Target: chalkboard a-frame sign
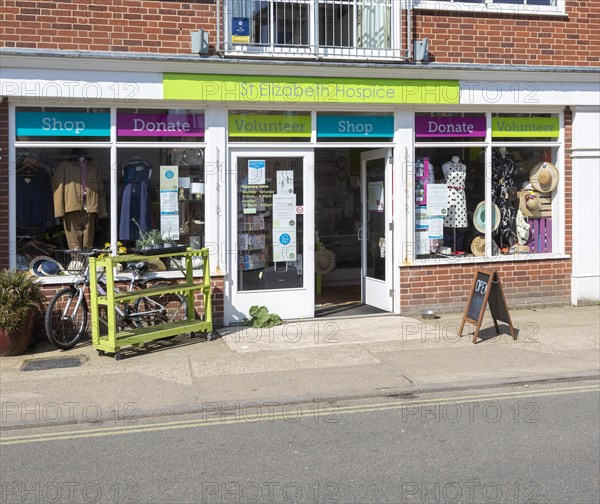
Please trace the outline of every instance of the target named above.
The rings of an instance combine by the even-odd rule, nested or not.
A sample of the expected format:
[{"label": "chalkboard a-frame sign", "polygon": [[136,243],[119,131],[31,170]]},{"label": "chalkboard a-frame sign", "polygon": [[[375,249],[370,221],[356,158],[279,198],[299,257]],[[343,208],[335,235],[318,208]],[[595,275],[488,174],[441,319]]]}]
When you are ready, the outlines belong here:
[{"label": "chalkboard a-frame sign", "polygon": [[465,321],[475,325],[475,330],[472,342],[476,342],[486,306],[489,304],[490,310],[494,323],[497,334],[500,333],[498,324],[498,320],[508,323],[511,335],[515,341],[516,337],[504,295],[502,289],[499,276],[497,271],[483,269],[479,269],[475,272],[469,296],[460,327],[459,336],[461,336],[464,328]]}]

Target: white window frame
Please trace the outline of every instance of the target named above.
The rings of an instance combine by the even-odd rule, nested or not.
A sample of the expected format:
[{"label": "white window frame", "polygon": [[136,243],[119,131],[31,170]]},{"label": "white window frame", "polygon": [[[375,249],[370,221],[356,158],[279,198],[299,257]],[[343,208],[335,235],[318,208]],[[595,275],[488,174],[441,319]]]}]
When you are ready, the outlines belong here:
[{"label": "white window frame", "polygon": [[496,14],[500,15],[505,14],[530,16],[534,15],[547,16],[566,16],[566,0],[556,0],[556,6],[532,5],[528,5],[528,0],[515,0],[511,3],[498,3],[494,0],[481,0],[477,3],[468,2],[460,0],[406,0],[412,3],[412,9],[434,10],[439,13],[464,12],[479,13]]},{"label": "white window frame", "polygon": [[[499,147],[537,147],[542,146],[556,149],[556,161],[560,169],[560,180],[565,180],[565,161],[564,110],[550,109],[530,111],[534,113],[546,113],[557,114],[559,119],[559,135],[556,140],[532,141],[522,142],[493,139],[491,127],[493,113],[497,112],[508,113],[523,113],[515,109],[501,109],[492,111],[475,109],[467,112],[485,114],[487,126],[485,139],[478,141],[452,142],[417,141],[413,137],[412,146],[412,164],[416,158],[416,153],[419,148],[451,148],[456,147],[481,148],[485,150],[485,164],[486,174],[485,201],[489,203],[491,209],[492,149]],[[492,241],[491,220],[485,233],[486,241],[486,254],[480,258],[471,255],[433,258],[417,258],[414,247],[410,251],[404,258],[403,267],[434,265],[443,263],[452,264],[472,264],[496,262],[517,262],[521,261],[563,259],[571,256],[565,252],[566,246],[566,202],[564,184],[559,183],[553,202],[552,210],[554,215],[553,222],[553,252],[543,253],[528,253],[505,255],[489,255],[488,243]],[[413,244],[415,240],[415,211],[414,174],[407,175],[407,196],[409,200],[406,205],[411,209],[407,214],[404,225],[407,226],[407,240]],[[417,113],[437,111],[429,108],[418,108],[413,111],[412,130],[414,137],[415,119]],[[443,111],[461,113],[451,109]]]}]

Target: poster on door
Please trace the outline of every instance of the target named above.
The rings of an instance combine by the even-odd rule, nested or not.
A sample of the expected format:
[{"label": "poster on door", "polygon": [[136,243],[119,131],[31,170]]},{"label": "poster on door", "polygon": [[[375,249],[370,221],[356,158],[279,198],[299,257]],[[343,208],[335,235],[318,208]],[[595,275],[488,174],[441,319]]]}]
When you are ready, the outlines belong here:
[{"label": "poster on door", "polygon": [[273,245],[273,262],[292,261],[296,261],[297,257],[296,216],[296,194],[273,194],[273,229],[272,233]]},{"label": "poster on door", "polygon": [[160,229],[163,234],[168,235],[175,240],[179,240],[179,214],[178,195],[179,187],[178,166],[160,166]]},{"label": "poster on door", "polygon": [[379,181],[375,182],[368,182],[368,210],[371,212],[375,212],[382,213],[384,210],[384,186],[383,181]]}]

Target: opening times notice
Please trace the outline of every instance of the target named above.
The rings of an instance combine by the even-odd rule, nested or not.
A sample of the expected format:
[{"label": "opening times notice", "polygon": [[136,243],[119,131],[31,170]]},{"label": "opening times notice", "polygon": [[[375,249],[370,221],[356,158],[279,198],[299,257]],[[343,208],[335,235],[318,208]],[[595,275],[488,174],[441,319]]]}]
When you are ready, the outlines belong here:
[{"label": "opening times notice", "polygon": [[254,214],[258,211],[264,211],[273,206],[273,198],[274,192],[267,183],[258,185],[251,184],[253,185],[241,185],[242,209],[244,214]]}]

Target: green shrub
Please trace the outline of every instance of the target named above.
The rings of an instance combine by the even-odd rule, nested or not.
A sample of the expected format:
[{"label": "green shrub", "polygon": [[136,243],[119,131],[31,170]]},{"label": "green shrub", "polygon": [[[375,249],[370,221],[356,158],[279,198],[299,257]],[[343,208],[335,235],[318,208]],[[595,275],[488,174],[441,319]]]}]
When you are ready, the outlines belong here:
[{"label": "green shrub", "polygon": [[0,273],[0,327],[10,333],[18,332],[24,328],[28,321],[32,310],[40,308],[45,300],[40,284],[37,278],[32,276],[28,271],[22,270],[13,270],[3,269]]}]

